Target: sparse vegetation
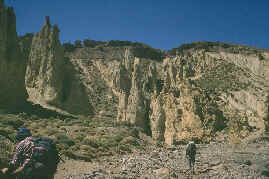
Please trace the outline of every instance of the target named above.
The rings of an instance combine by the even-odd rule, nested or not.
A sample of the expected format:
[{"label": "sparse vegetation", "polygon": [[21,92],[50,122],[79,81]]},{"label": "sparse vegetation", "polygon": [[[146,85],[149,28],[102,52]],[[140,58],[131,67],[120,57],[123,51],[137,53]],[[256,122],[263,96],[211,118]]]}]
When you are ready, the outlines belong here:
[{"label": "sparse vegetation", "polygon": [[[77,119],[64,118],[64,120],[54,117],[43,119],[37,116],[32,117],[32,116],[24,113],[19,115],[11,114],[4,114],[0,115],[0,139],[1,137],[0,146],[0,166],[6,166],[8,161],[14,152],[13,148],[15,144],[15,136],[17,128],[24,126],[29,128],[32,132],[34,136],[48,136],[54,139],[60,152],[68,157],[81,160],[89,161],[93,158],[114,153],[122,153],[131,152],[133,148],[140,147],[139,141],[139,134],[141,130],[128,123],[114,122],[112,118],[100,119],[93,119],[89,117],[82,116]],[[8,146],[8,152],[1,152],[6,151]]]},{"label": "sparse vegetation", "polygon": [[76,40],[74,43],[75,48],[82,48],[82,45],[81,40]]},{"label": "sparse vegetation", "polygon": [[56,142],[60,145],[64,145],[65,147],[69,147],[74,145],[75,144],[73,140],[71,139],[72,138],[63,133],[57,133],[53,135],[56,137]]},{"label": "sparse vegetation", "polygon": [[90,40],[86,39],[82,41],[84,42],[83,43],[84,47],[88,47],[93,48],[97,46],[98,45],[97,41],[93,40]]},{"label": "sparse vegetation", "polygon": [[30,52],[32,43],[33,35],[34,37],[33,33],[26,33],[25,35],[21,36],[18,37],[18,40],[19,46],[22,52],[26,59],[28,59]]},{"label": "sparse vegetation", "polygon": [[162,51],[148,46],[141,46],[139,45],[138,47],[136,44],[133,50],[134,56],[141,58],[145,58],[157,61],[162,61],[163,55],[164,55]]},{"label": "sparse vegetation", "polygon": [[84,42],[83,43],[84,47],[94,48],[98,46],[104,46],[108,43],[104,41],[99,41],[86,39],[82,41]]},{"label": "sparse vegetation", "polygon": [[106,41],[98,41],[86,39],[84,40],[83,41],[83,45],[82,45],[80,40],[76,40],[74,44],[70,42],[64,43],[63,46],[65,50],[65,52],[73,52],[76,50],[75,49],[84,47],[85,48],[95,48],[103,52],[105,51],[105,48],[110,47],[115,47],[113,48],[120,47],[129,47],[132,51],[134,56],[141,58],[144,58],[153,60],[157,61],[161,61],[163,57],[166,53],[158,49],[155,49],[143,43],[127,41],[114,40]]},{"label": "sparse vegetation", "polygon": [[232,90],[237,91],[241,89],[245,89],[248,85],[247,83],[240,82],[239,77],[240,77],[239,73],[243,70],[239,68],[232,64],[233,63],[222,62],[222,63],[218,65],[214,68],[210,69],[203,77],[196,81],[197,85],[201,87],[205,90],[210,91],[212,92],[217,90],[221,91]]},{"label": "sparse vegetation", "polygon": [[178,53],[183,53],[192,50],[203,50],[216,52],[217,51],[225,51],[233,53],[240,53],[257,54],[265,50],[260,48],[252,47],[241,45],[234,44],[221,42],[215,42],[203,41],[199,41],[197,42],[187,43],[180,46],[176,48],[174,48],[168,51],[168,54],[171,55],[175,55]]},{"label": "sparse vegetation", "polygon": [[8,162],[9,162],[11,158],[13,153],[12,152],[14,149],[14,145],[11,141],[4,137],[0,135],[0,168],[6,167]]},{"label": "sparse vegetation", "polygon": [[65,52],[72,52],[76,49],[75,44],[74,46],[71,42],[67,42],[63,44],[63,49],[64,47]]},{"label": "sparse vegetation", "polygon": [[114,40],[110,40],[112,41],[108,41],[107,46],[116,47],[127,46],[131,46],[133,43],[130,41],[126,41]]}]

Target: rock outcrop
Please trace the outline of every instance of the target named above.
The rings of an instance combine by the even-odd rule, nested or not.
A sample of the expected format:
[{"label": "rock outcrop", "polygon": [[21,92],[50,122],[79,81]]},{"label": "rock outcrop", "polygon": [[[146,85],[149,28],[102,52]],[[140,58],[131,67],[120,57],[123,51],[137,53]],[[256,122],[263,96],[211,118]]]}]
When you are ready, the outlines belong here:
[{"label": "rock outcrop", "polygon": [[166,116],[164,137],[166,142],[171,143],[187,139],[207,141],[216,140],[238,140],[252,136],[264,131],[267,123],[265,119],[267,111],[268,79],[268,67],[269,60],[264,53],[261,61],[261,52],[252,52],[243,50],[238,54],[223,50],[207,51],[204,49],[193,49],[187,53],[184,53],[164,59],[163,66],[164,74],[163,78],[164,86],[161,96],[162,106],[163,110],[160,110],[160,106],[158,102],[156,107],[152,105],[153,110],[160,111],[154,116]]},{"label": "rock outcrop", "polygon": [[46,17],[46,22],[43,27],[40,33],[36,33],[33,38],[25,77],[25,82],[26,86],[29,96],[29,100],[36,104],[39,104],[46,108],[53,109],[60,112],[65,112],[73,114],[91,114],[91,108],[87,101],[87,95],[82,87],[78,78],[76,78],[76,70],[71,64],[64,56],[64,50],[60,43],[59,38],[59,28],[55,25],[52,26],[50,23],[49,17]]},{"label": "rock outcrop", "polygon": [[[156,140],[163,140],[169,144],[191,140],[206,142],[213,140],[238,140],[257,135],[264,132],[268,121],[264,120],[268,111],[267,97],[268,89],[268,72],[267,68],[269,60],[267,51],[255,51],[245,48],[241,49],[239,54],[231,51],[241,46],[232,46],[225,49],[206,50],[206,46],[198,49],[192,48],[186,52],[168,56],[161,62],[145,58],[139,58],[134,55],[132,47],[81,48],[68,55],[73,65],[81,68],[80,75],[86,85],[84,85],[88,94],[90,103],[102,112],[112,114],[117,117],[117,121],[125,121],[136,125],[142,128]],[[94,102],[94,98],[99,98],[99,102]]]},{"label": "rock outcrop", "polygon": [[57,103],[61,97],[62,93],[63,69],[62,69],[64,62],[64,55],[63,50],[58,39],[58,35],[59,31],[56,25],[52,27],[50,23],[48,16],[46,22],[42,29],[40,33],[35,34],[32,41],[32,45],[29,57],[29,61],[26,72],[25,83],[29,94],[30,100],[44,101],[50,104],[57,104]]},{"label": "rock outcrop", "polygon": [[10,7],[5,7],[3,0],[1,0],[0,3],[0,63],[0,107],[7,108],[14,110],[18,110],[22,108],[26,101],[27,97],[27,93],[25,89],[24,80],[25,71],[26,65],[26,60],[23,55],[20,51],[17,41],[16,22],[16,17],[12,8]]},{"label": "rock outcrop", "polygon": [[[151,136],[149,117],[150,107],[150,99],[156,89],[156,82],[158,75],[157,68],[162,64],[154,61],[136,57],[133,55],[130,48],[123,48],[107,47],[103,52],[96,49],[81,49],[74,53],[73,54],[73,60],[82,65],[84,69],[87,69],[87,79],[93,79],[90,85],[99,86],[100,84],[104,84],[106,90],[98,91],[95,96],[99,93],[105,93],[99,95],[103,99],[99,102],[104,104],[104,101],[110,101],[105,105],[106,111],[117,116],[117,121],[125,121],[136,125],[142,128]],[[90,77],[95,73],[91,72],[94,70],[89,71],[89,69],[94,69],[99,74],[98,79]],[[82,63],[82,59],[89,62],[88,64]],[[112,97],[111,99],[107,99],[107,95]],[[92,87],[88,85],[89,91]],[[111,108],[114,105],[117,109]]]}]

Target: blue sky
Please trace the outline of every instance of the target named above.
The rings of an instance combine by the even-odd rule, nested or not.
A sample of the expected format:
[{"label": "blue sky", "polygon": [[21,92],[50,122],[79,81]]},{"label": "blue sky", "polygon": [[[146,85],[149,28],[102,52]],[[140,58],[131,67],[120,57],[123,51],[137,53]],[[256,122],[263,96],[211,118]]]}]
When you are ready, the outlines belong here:
[{"label": "blue sky", "polygon": [[178,46],[184,43],[202,40],[228,42],[247,45],[269,49],[269,0],[167,0],[6,0],[6,3],[14,7],[17,17],[17,32],[21,35],[27,32],[39,32],[45,21],[45,16],[50,16],[52,24],[57,24],[61,30],[59,39],[63,42],[78,40],[89,39],[106,41],[107,40],[126,40],[143,42],[153,47],[167,50]]}]

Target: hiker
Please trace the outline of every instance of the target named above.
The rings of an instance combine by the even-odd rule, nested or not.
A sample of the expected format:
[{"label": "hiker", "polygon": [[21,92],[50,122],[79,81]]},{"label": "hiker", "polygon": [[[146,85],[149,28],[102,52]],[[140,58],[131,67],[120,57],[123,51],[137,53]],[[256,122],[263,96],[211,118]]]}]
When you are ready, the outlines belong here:
[{"label": "hiker", "polygon": [[17,133],[16,139],[19,143],[16,148],[16,151],[11,162],[9,167],[7,168],[2,169],[2,173],[7,175],[16,176],[19,178],[20,178],[27,168],[31,162],[31,160],[33,152],[33,144],[31,140],[32,139],[31,137],[32,135],[29,129],[25,128],[20,128]]},{"label": "hiker", "polygon": [[[56,145],[53,153],[47,149],[53,143],[52,139],[44,137],[33,138],[31,133],[29,129],[25,128],[20,128],[17,133],[16,139],[18,140],[19,144],[17,145],[15,153],[9,167],[2,169],[2,174],[10,176],[15,176],[19,179],[53,179],[57,168],[57,165],[59,161],[58,154],[56,150]],[[50,152],[50,155],[44,154]]]},{"label": "hiker", "polygon": [[186,151],[186,157],[188,161],[190,169],[190,171],[191,169],[193,173],[194,171],[195,160],[196,150],[196,146],[194,142],[192,141],[190,141],[187,146]]}]

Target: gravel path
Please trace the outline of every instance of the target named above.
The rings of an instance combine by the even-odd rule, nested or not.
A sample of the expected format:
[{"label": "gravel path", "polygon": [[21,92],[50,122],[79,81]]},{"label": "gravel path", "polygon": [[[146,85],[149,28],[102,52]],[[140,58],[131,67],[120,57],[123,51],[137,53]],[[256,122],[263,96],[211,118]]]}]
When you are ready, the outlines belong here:
[{"label": "gravel path", "polygon": [[197,145],[198,149],[195,171],[193,174],[188,170],[187,163],[185,156],[185,145],[181,145],[164,148],[157,148],[151,147],[146,151],[136,151],[131,154],[120,156],[116,156],[106,157],[89,163],[78,161],[69,160],[59,166],[59,170],[56,175],[56,179],[78,179],[101,178],[109,178],[113,179],[126,178],[142,178],[146,179],[163,178],[224,178],[228,179],[265,178],[269,178],[269,142],[255,142],[257,143],[231,145],[225,144],[205,144]]}]

